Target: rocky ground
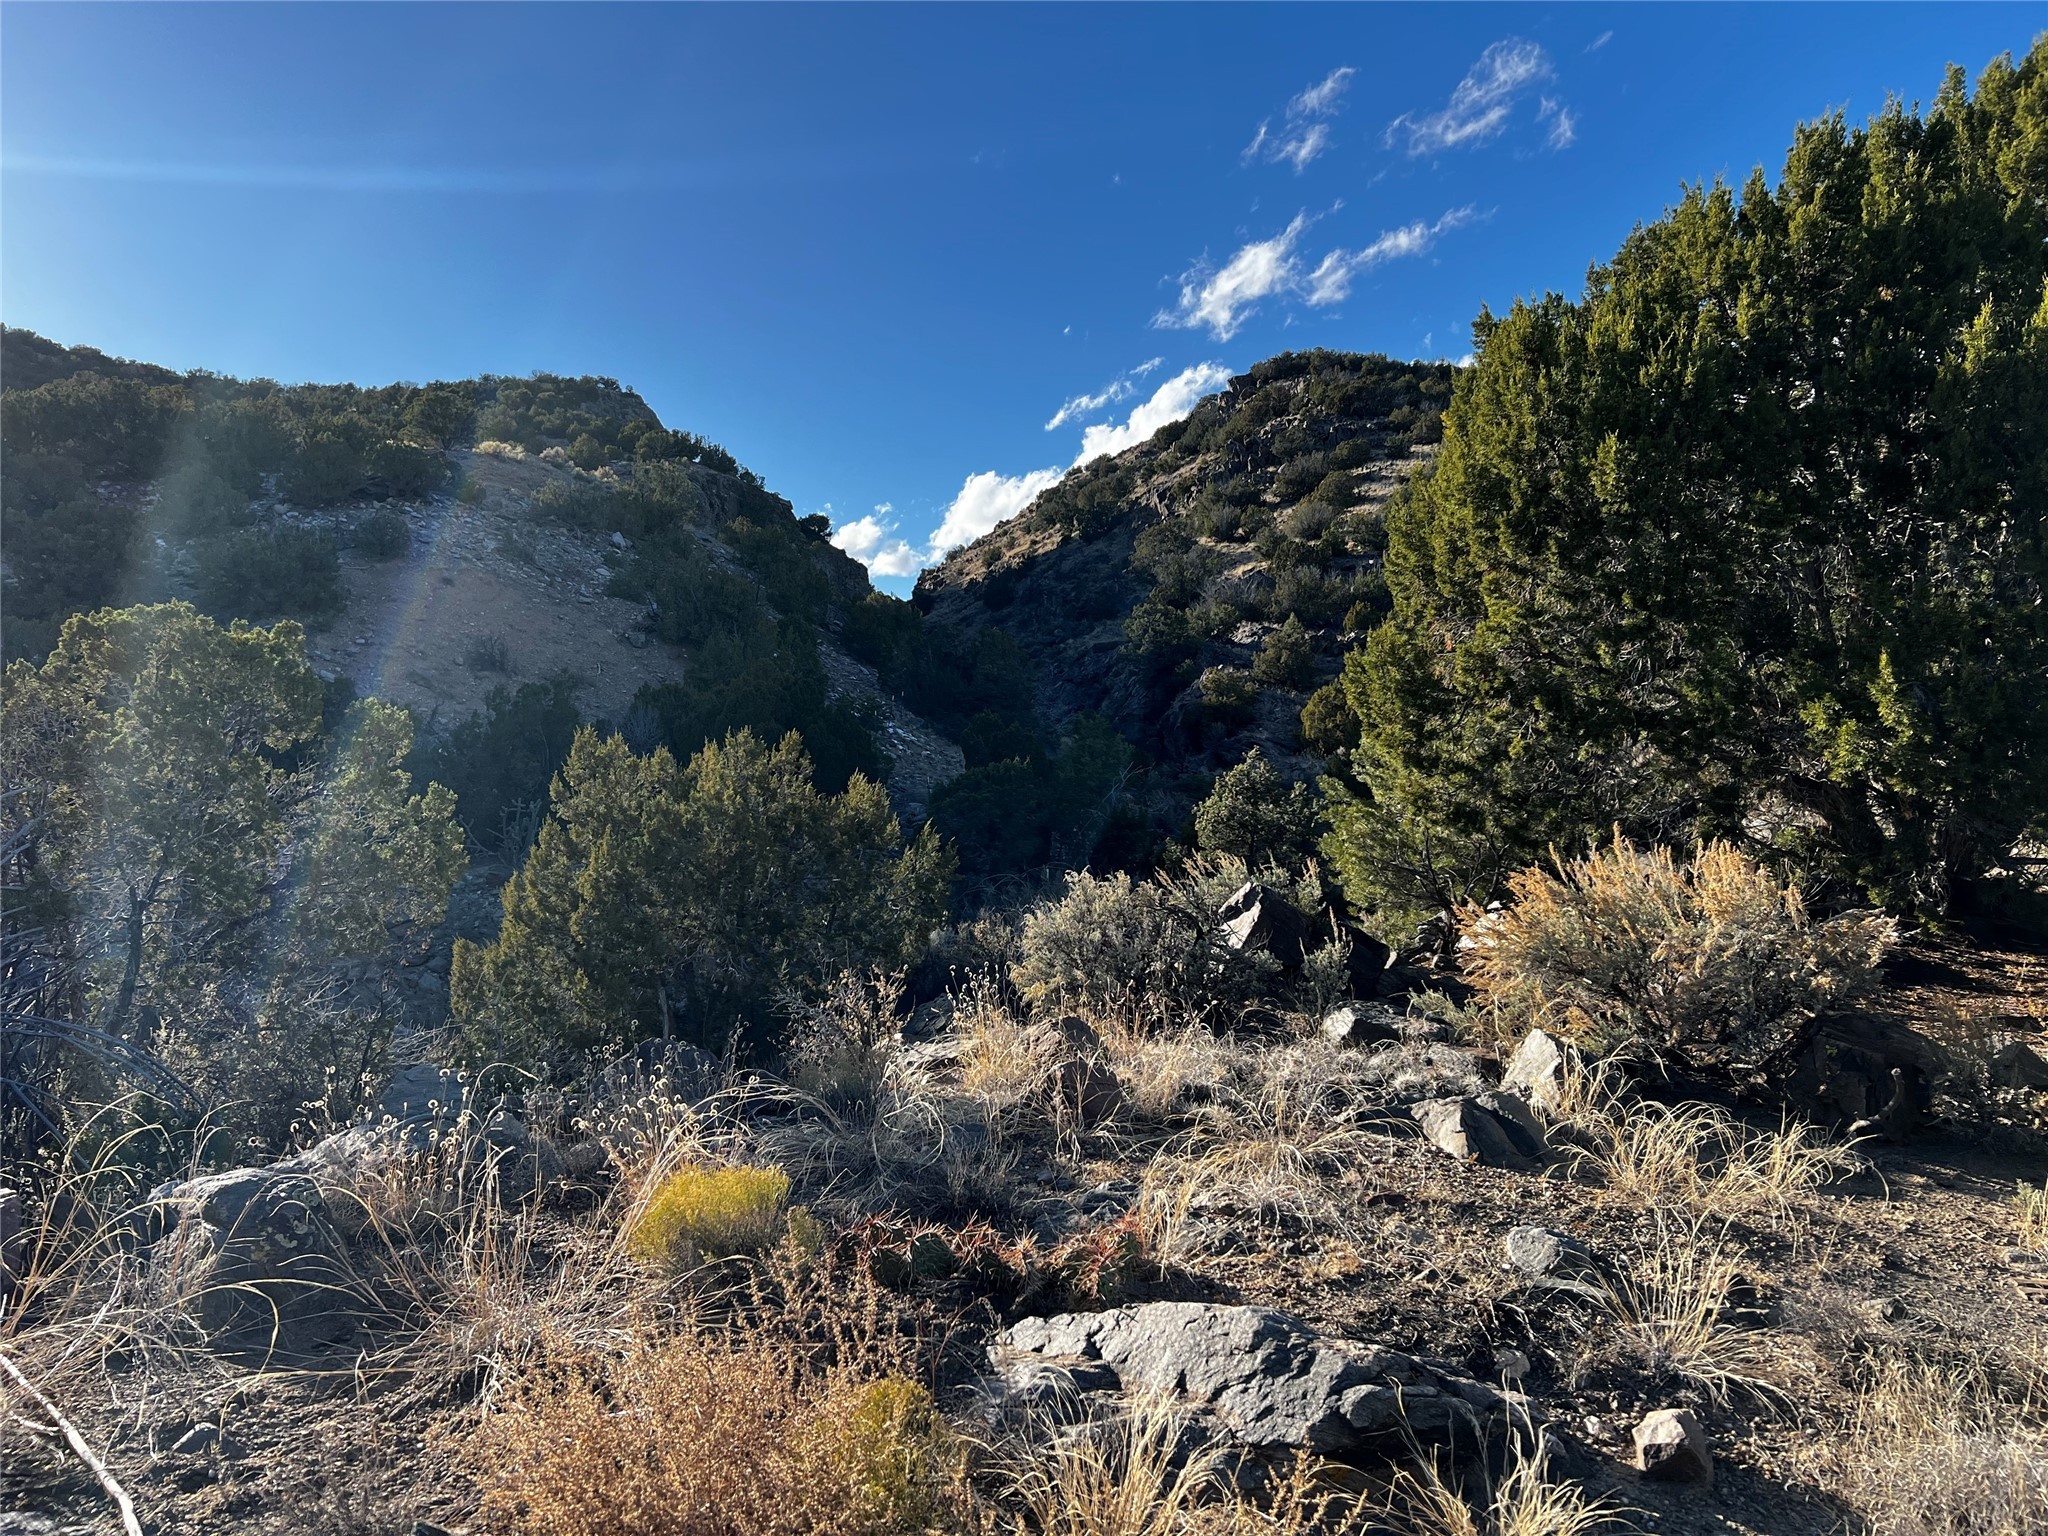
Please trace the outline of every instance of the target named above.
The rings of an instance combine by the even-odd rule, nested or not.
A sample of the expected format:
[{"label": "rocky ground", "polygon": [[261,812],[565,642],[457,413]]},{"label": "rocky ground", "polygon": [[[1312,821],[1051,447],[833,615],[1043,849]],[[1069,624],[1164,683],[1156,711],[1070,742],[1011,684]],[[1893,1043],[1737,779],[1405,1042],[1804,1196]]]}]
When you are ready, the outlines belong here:
[{"label": "rocky ground", "polygon": [[[1362,1487],[1421,1447],[1465,1433],[1541,1437],[1552,1474],[1606,1499],[1636,1529],[1666,1533],[2017,1532],[2012,1488],[2048,1495],[2037,1409],[2048,1374],[2048,1239],[2014,1201],[2016,1184],[2048,1181],[2042,1092],[2011,1070],[2016,1042],[2048,1054],[2048,962],[2036,951],[1920,941],[1893,962],[1881,1012],[1937,1034],[1953,1065],[1933,1123],[1903,1142],[1799,1136],[1768,1106],[1686,1104],[1652,1082],[1604,1105],[1530,1055],[1503,1052],[1383,1000],[1361,1009],[1339,1045],[1313,1020],[1241,1040],[1029,1025],[983,995],[924,1011],[873,1120],[847,1130],[804,1118],[753,1085],[699,1142],[790,1169],[868,1298],[945,1341],[926,1357],[931,1380],[956,1421],[983,1436],[1038,1404],[1163,1390],[1236,1455],[1308,1447]],[[147,1289],[109,1292],[96,1319],[9,1341],[135,1499],[150,1532],[394,1532],[481,1529],[462,1449],[545,1317],[564,1327],[563,1281],[615,1209],[589,1144],[503,1125],[491,1132],[542,1185],[503,1295],[441,1289],[404,1334],[349,1327],[312,1339],[288,1362],[210,1348]],[[20,1393],[7,1399],[0,1532],[115,1531],[105,1496]],[[682,1285],[623,1272],[591,1284],[672,1306]],[[303,1179],[366,1157],[361,1139],[265,1175]],[[1673,1113],[1716,1116],[1675,1137],[1643,1136]],[[224,1219],[185,1193],[184,1233]],[[1521,1103],[1549,1113],[1530,1142]],[[1704,1444],[1712,1480],[1689,1474]],[[1957,1524],[1942,1499],[1978,1512]]]}]

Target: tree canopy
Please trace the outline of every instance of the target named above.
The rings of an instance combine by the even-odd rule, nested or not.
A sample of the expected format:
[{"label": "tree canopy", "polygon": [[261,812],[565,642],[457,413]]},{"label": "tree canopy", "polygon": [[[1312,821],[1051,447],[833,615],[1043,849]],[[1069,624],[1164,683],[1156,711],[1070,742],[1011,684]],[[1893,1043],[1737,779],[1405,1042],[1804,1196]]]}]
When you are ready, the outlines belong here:
[{"label": "tree canopy", "polygon": [[639,756],[620,738],[582,729],[555,784],[550,814],[522,870],[506,885],[500,937],[488,948],[458,942],[452,974],[452,1008],[476,1058],[543,1067],[560,1054],[674,1031],[714,1047],[765,1023],[779,994],[857,967],[908,962],[943,918],[953,859],[928,827],[906,845],[881,787],[857,773],[837,796],[819,792],[800,740],[793,732],[771,749],[746,730],[707,745],[682,765],[665,748]]},{"label": "tree canopy", "polygon": [[1475,325],[1477,363],[1458,378],[1439,457],[1389,512],[1386,569],[1393,614],[1347,664],[1344,690],[1362,733],[1329,847],[1349,883],[1389,908],[1443,906],[1488,889],[1503,869],[1616,828],[1645,840],[1734,835],[1805,863],[1849,892],[1936,909],[2041,820],[2048,797],[2048,607],[2043,601],[2048,412],[2048,40],[2020,63],[1994,62],[1972,94],[1954,70],[1925,115],[1895,104],[1859,130],[1834,115],[1799,129],[1778,183],[1699,187],[1592,273],[1579,301],[1551,295]]}]

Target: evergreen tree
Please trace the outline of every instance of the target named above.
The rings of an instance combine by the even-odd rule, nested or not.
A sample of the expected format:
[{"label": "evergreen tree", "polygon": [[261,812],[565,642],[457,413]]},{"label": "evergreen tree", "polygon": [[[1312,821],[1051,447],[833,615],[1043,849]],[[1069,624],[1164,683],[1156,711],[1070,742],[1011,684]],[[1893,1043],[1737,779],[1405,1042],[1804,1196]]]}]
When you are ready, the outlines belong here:
[{"label": "evergreen tree", "polygon": [[1352,761],[1360,793],[1339,792],[1330,851],[1353,890],[1389,909],[1447,904],[1488,889],[1500,870],[1619,827],[1639,839],[1742,835],[1809,862],[1864,895],[1935,909],[2033,827],[2048,806],[2048,641],[2042,512],[2048,496],[2048,47],[2044,39],[2023,63],[1994,62],[1971,97],[1954,70],[1925,117],[1895,105],[1857,132],[1833,116],[1800,129],[1778,185],[1698,188],[1593,273],[1579,303],[1552,296],[1475,325],[1477,364],[1459,376],[1438,459],[1388,511],[1391,617],[1348,662],[1344,687],[1363,734]]},{"label": "evergreen tree", "polygon": [[880,786],[857,773],[839,795],[820,794],[799,739],[792,733],[771,750],[745,730],[703,748],[683,766],[665,749],[639,757],[620,739],[583,729],[556,782],[550,815],[524,867],[505,889],[502,931],[490,947],[458,943],[452,976],[452,1008],[477,1059],[544,1066],[557,1055],[674,1031],[719,1047],[739,1028],[762,1025],[779,990],[821,982],[845,968],[907,962],[942,918],[953,859],[928,828],[906,846]]}]

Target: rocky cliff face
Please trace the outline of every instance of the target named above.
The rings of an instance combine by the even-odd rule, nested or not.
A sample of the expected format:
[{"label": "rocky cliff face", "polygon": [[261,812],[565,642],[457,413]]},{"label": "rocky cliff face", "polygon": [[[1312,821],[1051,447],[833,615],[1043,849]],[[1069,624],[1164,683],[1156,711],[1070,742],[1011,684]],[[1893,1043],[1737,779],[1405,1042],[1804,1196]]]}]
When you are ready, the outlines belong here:
[{"label": "rocky cliff face", "polygon": [[1145,444],[1077,469],[1021,514],[920,577],[915,602],[930,619],[973,633],[999,629],[1019,643],[1036,668],[1040,714],[1054,730],[1087,712],[1100,712],[1152,759],[1160,786],[1199,779],[1258,747],[1300,776],[1316,770],[1320,755],[1303,747],[1299,717],[1306,698],[1337,675],[1344,652],[1385,609],[1383,512],[1387,499],[1435,448],[1453,369],[1321,351],[1282,355],[1259,365]]}]

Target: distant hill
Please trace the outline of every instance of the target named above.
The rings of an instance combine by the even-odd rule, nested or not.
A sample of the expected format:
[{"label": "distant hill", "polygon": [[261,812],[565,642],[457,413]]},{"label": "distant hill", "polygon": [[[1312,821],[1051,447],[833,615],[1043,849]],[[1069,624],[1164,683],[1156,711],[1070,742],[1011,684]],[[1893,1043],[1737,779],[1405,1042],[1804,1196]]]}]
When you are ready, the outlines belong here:
[{"label": "distant hill", "polygon": [[606,719],[644,748],[665,744],[684,755],[731,728],[802,733],[826,782],[860,770],[885,778],[911,813],[961,763],[958,749],[881,686],[837,641],[844,614],[873,595],[865,571],[715,443],[665,426],[639,395],[608,378],[543,375],[381,386],[279,384],[165,370],[9,328],[0,334],[0,447],[4,447],[4,642],[8,657],[40,657],[70,613],[144,601],[187,600],[222,620],[296,618],[309,629],[308,652],[338,697],[369,691],[411,707],[423,730],[424,767],[458,790],[471,834],[486,846],[523,837],[577,719]]},{"label": "distant hill", "polygon": [[1156,833],[1173,830],[1214,773],[1257,747],[1294,777],[1312,776],[1335,743],[1303,737],[1302,709],[1340,670],[1343,654],[1387,609],[1382,508],[1413,468],[1435,451],[1454,368],[1319,350],[1265,360],[1144,444],[1077,468],[1020,514],[920,576],[914,603],[929,620],[977,636],[1002,635],[1029,659],[1045,724],[1054,732],[1098,714],[1137,749],[1142,787],[1126,776],[1124,792]]}]

